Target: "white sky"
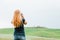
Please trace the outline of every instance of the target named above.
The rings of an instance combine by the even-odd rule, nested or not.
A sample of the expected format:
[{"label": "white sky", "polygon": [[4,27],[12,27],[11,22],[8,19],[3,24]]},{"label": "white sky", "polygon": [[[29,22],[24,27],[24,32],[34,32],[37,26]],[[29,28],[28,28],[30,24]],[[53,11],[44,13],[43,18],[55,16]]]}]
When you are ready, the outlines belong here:
[{"label": "white sky", "polygon": [[13,27],[11,23],[10,24],[13,14],[14,10],[17,9],[21,9],[21,11],[24,15],[26,20],[27,20],[28,24],[25,26],[37,26],[37,25],[46,27],[51,28],[60,28],[60,0],[0,0],[0,28],[6,28],[10,27],[8,28]]}]

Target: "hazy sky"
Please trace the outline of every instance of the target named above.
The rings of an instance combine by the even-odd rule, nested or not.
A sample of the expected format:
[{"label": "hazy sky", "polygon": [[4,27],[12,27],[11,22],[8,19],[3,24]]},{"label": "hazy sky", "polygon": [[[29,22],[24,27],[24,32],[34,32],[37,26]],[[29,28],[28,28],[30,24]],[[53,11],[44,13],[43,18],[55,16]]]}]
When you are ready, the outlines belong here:
[{"label": "hazy sky", "polygon": [[2,28],[13,27],[11,23],[12,18],[14,10],[16,9],[20,9],[21,11],[24,15],[26,20],[27,20],[28,24],[25,26],[37,26],[37,25],[46,27],[51,28],[60,28],[60,0],[0,0],[0,28]]}]

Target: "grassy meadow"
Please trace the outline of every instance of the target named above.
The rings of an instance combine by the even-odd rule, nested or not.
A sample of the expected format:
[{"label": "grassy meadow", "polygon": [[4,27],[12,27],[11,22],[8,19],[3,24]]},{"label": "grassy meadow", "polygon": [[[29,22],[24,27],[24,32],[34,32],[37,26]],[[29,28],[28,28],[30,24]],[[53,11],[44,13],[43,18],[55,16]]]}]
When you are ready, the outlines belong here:
[{"label": "grassy meadow", "polygon": [[[53,38],[60,39],[60,29],[50,29],[42,27],[27,27],[26,26],[25,31],[26,36],[35,36],[40,37]],[[0,34],[13,34],[14,30],[13,28],[8,28],[4,29],[0,29]],[[0,39],[1,39],[1,38],[0,37]]]}]

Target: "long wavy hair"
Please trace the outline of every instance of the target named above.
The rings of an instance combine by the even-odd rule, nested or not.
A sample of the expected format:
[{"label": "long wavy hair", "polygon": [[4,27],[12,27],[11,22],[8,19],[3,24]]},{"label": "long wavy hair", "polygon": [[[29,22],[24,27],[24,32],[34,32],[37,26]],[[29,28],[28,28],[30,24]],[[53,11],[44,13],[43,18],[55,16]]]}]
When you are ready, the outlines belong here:
[{"label": "long wavy hair", "polygon": [[12,24],[13,24],[15,28],[20,26],[22,24],[22,20],[21,13],[19,10],[15,10],[14,12],[13,21],[12,19]]}]

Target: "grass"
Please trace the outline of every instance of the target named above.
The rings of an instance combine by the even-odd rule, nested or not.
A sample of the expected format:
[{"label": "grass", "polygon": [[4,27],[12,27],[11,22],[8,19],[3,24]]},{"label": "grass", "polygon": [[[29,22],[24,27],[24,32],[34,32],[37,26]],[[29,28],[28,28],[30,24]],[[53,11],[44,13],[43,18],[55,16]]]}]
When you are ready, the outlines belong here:
[{"label": "grass", "polygon": [[55,38],[60,38],[60,29],[53,29],[41,28],[26,28],[26,34],[29,35],[37,36],[42,37]]},{"label": "grass", "polygon": [[[26,30],[25,31],[26,35],[35,36],[43,37],[54,38],[60,38],[60,29],[53,29],[43,28],[39,27],[41,28],[37,27],[33,28],[35,27],[28,27],[24,29]],[[13,34],[14,30],[15,29],[9,28],[7,29],[0,29],[0,34]]]}]

